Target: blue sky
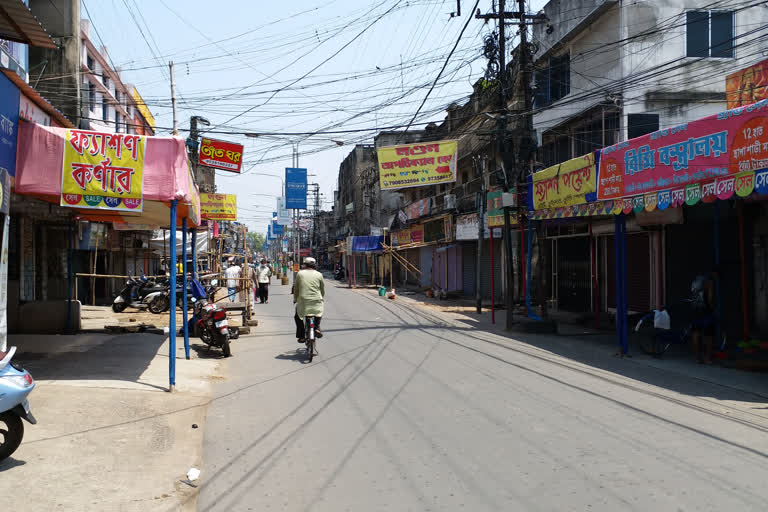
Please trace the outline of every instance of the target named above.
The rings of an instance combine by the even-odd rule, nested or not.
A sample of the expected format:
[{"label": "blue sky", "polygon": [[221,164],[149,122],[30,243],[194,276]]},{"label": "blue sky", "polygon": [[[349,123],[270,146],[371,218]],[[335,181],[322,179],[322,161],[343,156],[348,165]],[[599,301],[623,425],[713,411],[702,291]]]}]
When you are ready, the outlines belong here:
[{"label": "blue sky", "polygon": [[[83,0],[82,16],[92,20],[91,39],[108,47],[111,62],[122,69],[123,82],[135,84],[157,119],[158,134],[165,134],[172,125],[168,61],[174,60],[180,127],[187,128],[191,115],[200,115],[211,121],[213,130],[258,133],[258,138],[214,132],[211,137],[244,143],[244,174],[216,173],[219,192],[238,194],[239,217],[252,228],[264,232],[278,195],[285,166],[291,166],[291,143],[299,143],[301,166],[309,169],[310,180],[319,183],[326,200],[325,209],[330,209],[339,165],[355,143],[371,143],[377,128],[406,124],[415,112],[470,15],[474,1],[462,0],[462,17],[449,17],[456,8],[456,0],[300,0],[295,2],[171,0]],[[485,63],[481,55],[482,40],[491,27],[472,19],[442,78],[424,106],[419,121],[444,119],[444,108],[453,101],[463,102],[471,91],[471,85],[484,74]],[[309,137],[285,133],[321,131],[362,130],[354,133],[318,134]],[[492,0],[480,0],[480,10],[489,11]],[[543,2],[535,2],[530,8],[540,8]]]}]

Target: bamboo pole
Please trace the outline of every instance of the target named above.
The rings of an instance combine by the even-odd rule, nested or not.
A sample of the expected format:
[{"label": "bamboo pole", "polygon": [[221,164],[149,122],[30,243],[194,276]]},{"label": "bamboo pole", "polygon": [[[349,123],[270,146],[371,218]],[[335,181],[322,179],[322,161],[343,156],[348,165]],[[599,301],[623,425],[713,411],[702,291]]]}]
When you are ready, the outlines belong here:
[{"label": "bamboo pole", "polygon": [[403,258],[389,247],[384,244],[382,244],[385,248],[385,249],[389,250],[391,255],[393,256],[402,264],[407,268],[421,276],[422,272],[405,259]]}]

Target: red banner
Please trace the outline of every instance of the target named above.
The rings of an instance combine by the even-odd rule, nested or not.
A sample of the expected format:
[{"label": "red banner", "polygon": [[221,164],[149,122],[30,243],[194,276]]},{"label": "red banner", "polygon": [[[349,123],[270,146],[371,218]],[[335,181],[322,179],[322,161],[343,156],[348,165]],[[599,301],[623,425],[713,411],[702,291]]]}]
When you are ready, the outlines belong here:
[{"label": "red banner", "polygon": [[242,157],[244,148],[243,145],[206,138],[202,138],[198,160],[199,164],[214,168],[237,173],[241,173]]},{"label": "red banner", "polygon": [[732,176],[742,172],[768,169],[768,99],[755,104],[727,111],[672,128],[665,129],[605,148],[601,153],[598,186],[598,199],[618,199],[658,193],[657,204],[660,209],[665,209],[667,205],[686,202],[685,192],[686,186],[716,180],[725,193],[733,191]]}]

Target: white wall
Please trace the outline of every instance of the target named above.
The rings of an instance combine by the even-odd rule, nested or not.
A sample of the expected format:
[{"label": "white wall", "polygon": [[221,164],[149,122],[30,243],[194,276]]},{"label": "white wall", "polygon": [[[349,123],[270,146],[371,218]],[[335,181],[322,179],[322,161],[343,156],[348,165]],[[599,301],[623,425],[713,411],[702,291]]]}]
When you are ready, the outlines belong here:
[{"label": "white wall", "polygon": [[[613,8],[603,15],[590,27],[579,34],[563,48],[553,53],[558,56],[569,51],[571,56],[570,67],[570,94],[552,104],[548,109],[534,115],[534,127],[539,134],[578,115],[605,100],[605,94],[591,94],[601,89],[615,90],[616,86],[610,86],[621,78],[620,53],[616,46],[611,44],[620,38],[620,22],[619,9]],[[561,5],[565,16],[572,17],[572,12],[567,5]],[[549,37],[544,33],[538,36],[545,40]],[[556,36],[556,30],[551,35]]]},{"label": "white wall", "polygon": [[[762,52],[768,50],[768,42],[745,48],[738,47],[742,42],[760,36],[756,33],[740,40],[740,35],[768,23],[768,6],[760,5],[736,12],[734,18],[736,43],[735,58],[729,59],[710,58],[702,59],[686,57],[686,10],[712,8],[713,2],[720,10],[736,10],[739,4],[726,0],[655,0],[651,1],[621,0],[554,53],[560,54],[569,49],[571,57],[571,92],[545,111],[534,115],[534,126],[539,133],[580,114],[603,99],[607,93],[619,93],[622,97],[622,136],[626,139],[626,115],[633,113],[659,113],[661,128],[667,128],[725,110],[725,76],[764,59]],[[543,10],[549,15],[554,31],[547,36],[544,25],[534,29],[540,55],[557,43],[553,39],[566,34],[561,27],[574,28],[573,13],[582,13],[579,3],[591,7],[608,4],[601,2],[580,2],[576,0],[552,0]],[[641,38],[635,38],[648,29],[655,32]],[[623,45],[615,42],[633,37]],[[660,76],[650,76],[661,70]],[[602,93],[590,95],[591,90]]]}]

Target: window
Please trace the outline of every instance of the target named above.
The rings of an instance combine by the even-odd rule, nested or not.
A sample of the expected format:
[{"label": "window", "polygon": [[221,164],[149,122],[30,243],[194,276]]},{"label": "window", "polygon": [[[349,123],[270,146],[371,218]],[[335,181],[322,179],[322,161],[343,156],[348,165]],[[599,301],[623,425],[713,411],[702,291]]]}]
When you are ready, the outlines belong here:
[{"label": "window", "polygon": [[102,75],[102,81],[104,86],[108,91],[109,89],[109,79],[106,75]]},{"label": "window", "polygon": [[102,120],[104,121],[108,121],[108,103],[106,98],[103,98],[102,103]]},{"label": "window", "polygon": [[93,112],[95,111],[95,87],[93,83],[89,83],[88,85],[89,103],[90,111]]},{"label": "window", "polygon": [[570,93],[570,60],[569,53],[556,57],[551,57],[548,62],[546,68],[535,71],[535,102],[538,107],[545,106],[564,97]]},{"label": "window", "polygon": [[86,60],[87,68],[92,71],[94,70],[94,66],[95,64],[93,58],[89,56],[87,56]]},{"label": "window", "polygon": [[658,131],[659,129],[659,114],[642,114],[628,114],[628,138],[630,139]]},{"label": "window", "polygon": [[734,58],[734,52],[734,24],[733,11],[687,11],[686,16],[686,56],[693,57]]}]

